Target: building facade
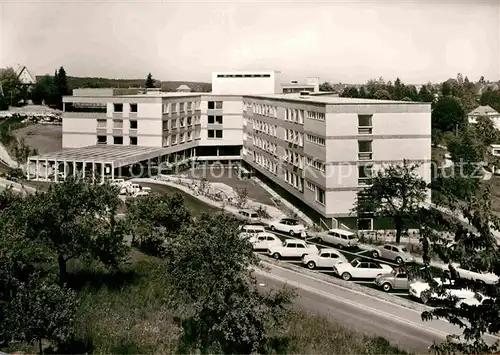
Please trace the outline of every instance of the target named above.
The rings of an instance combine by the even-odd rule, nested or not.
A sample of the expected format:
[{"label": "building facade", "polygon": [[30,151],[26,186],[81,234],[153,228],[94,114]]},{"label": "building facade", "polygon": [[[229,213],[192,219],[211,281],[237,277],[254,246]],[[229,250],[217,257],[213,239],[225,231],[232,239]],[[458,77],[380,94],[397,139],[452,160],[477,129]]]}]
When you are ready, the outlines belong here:
[{"label": "building facade", "polygon": [[[358,191],[369,185],[373,172],[389,164],[400,163],[405,159],[420,163],[419,174],[429,183],[431,168],[431,123],[430,104],[422,103],[342,98],[326,95],[284,94],[277,78],[279,72],[213,73],[213,93],[172,93],[150,92],[138,94],[121,94],[112,89],[89,89],[75,90],[73,96],[64,97],[63,130],[63,148],[80,148],[92,146],[134,146],[146,148],[158,148],[168,161],[183,161],[193,159],[204,161],[243,161],[252,169],[266,177],[302,201],[330,225],[347,218],[352,218],[351,210],[354,205]],[[369,224],[365,228],[372,229],[371,221],[364,221]]]}]

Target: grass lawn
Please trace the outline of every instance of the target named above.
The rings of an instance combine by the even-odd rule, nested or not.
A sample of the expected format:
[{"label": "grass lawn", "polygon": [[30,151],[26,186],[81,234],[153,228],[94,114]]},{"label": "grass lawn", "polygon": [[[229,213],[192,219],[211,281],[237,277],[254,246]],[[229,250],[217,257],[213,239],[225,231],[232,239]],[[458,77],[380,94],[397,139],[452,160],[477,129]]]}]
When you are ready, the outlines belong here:
[{"label": "grass lawn", "polygon": [[36,149],[41,154],[57,151],[62,149],[62,125],[35,124],[31,124],[14,131],[14,135],[18,138],[24,137],[26,144],[33,149]]},{"label": "grass lawn", "polygon": [[161,184],[148,183],[144,182],[140,182],[140,186],[149,187],[155,192],[165,195],[169,195],[177,192],[181,194],[184,198],[185,204],[188,209],[195,215],[199,215],[203,212],[211,213],[212,212],[220,212],[221,210],[217,208],[207,204],[188,194],[184,193],[184,192],[173,187]]},{"label": "grass lawn", "polygon": [[[133,250],[130,262],[118,273],[112,273],[100,268],[85,268],[83,264],[72,264],[70,269],[71,275],[71,287],[77,290],[80,300],[80,309],[76,320],[77,340],[72,348],[64,349],[68,353],[80,353],[86,351],[96,353],[134,353],[167,354],[176,352],[180,331],[175,319],[180,314],[176,310],[168,306],[166,300],[170,299],[168,282],[161,275],[161,260]],[[333,323],[325,318],[309,314],[298,309],[289,315],[284,329],[274,329],[272,336],[285,336],[288,340],[287,353],[316,354],[401,354],[405,353],[391,346],[384,339],[371,337],[346,329],[342,325]]]}]

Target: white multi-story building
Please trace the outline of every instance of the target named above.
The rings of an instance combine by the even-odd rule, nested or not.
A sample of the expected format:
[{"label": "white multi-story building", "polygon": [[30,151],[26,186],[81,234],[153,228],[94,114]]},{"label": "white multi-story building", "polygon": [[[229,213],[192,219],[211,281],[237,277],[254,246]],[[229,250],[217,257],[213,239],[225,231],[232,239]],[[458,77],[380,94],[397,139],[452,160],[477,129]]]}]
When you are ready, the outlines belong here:
[{"label": "white multi-story building", "polygon": [[400,163],[404,159],[420,163],[419,174],[430,182],[431,146],[430,104],[409,102],[341,98],[311,93],[283,94],[278,72],[237,72],[213,73],[212,93],[165,93],[154,91],[138,94],[124,94],[112,89],[75,89],[72,96],[64,97],[63,132],[63,151],[29,158],[32,173],[35,178],[40,176],[61,178],[74,171],[81,171],[85,174],[116,176],[121,168],[153,159],[156,163],[163,161],[175,164],[191,161],[240,161],[302,202],[327,223],[352,218],[351,210],[355,202],[357,192],[369,184],[372,172],[386,164]]}]

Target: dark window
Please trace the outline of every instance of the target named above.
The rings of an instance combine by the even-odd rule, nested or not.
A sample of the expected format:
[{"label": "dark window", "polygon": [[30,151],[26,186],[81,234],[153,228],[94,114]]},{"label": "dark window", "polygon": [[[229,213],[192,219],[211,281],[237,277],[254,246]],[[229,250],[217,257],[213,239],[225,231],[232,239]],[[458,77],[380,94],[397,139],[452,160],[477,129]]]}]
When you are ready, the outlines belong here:
[{"label": "dark window", "polygon": [[361,127],[371,127],[372,125],[372,115],[358,115],[358,125]]},{"label": "dark window", "polygon": [[137,145],[138,141],[138,138],[136,137],[130,137],[130,145]]},{"label": "dark window", "polygon": [[137,104],[130,104],[130,112],[135,113],[137,113]]},{"label": "dark window", "polygon": [[292,243],[287,244],[287,247],[290,248],[295,248],[296,246],[296,244]]},{"label": "dark window", "polygon": [[129,121],[130,123],[130,129],[137,129],[137,125],[138,125],[137,121],[133,120]]},{"label": "dark window", "polygon": [[114,112],[123,112],[123,104],[115,104],[117,103],[113,104],[113,108]]},{"label": "dark window", "polygon": [[389,250],[391,250],[391,246],[384,246],[384,249]]},{"label": "dark window", "polygon": [[306,247],[302,244],[297,244],[297,248],[304,248]]},{"label": "dark window", "polygon": [[208,118],[208,124],[214,124],[215,122],[215,116],[211,115],[209,115]]},{"label": "dark window", "polygon": [[372,152],[372,141],[358,141],[358,152],[362,152],[360,153],[367,152]]},{"label": "dark window", "polygon": [[221,138],[223,137],[222,130],[216,130],[215,133],[216,134],[216,138]]},{"label": "dark window", "polygon": [[215,109],[215,102],[213,101],[209,101],[208,104],[208,109]]},{"label": "dark window", "polygon": [[401,274],[397,274],[396,278],[407,278],[407,275],[403,273],[399,273]]},{"label": "dark window", "polygon": [[97,144],[107,144],[107,136],[97,136]]},{"label": "dark window", "polygon": [[215,131],[213,130],[208,130],[208,138],[214,138],[215,136]]},{"label": "dark window", "polygon": [[88,112],[105,113],[107,112],[107,108],[105,104],[89,103],[65,103],[64,106],[64,111],[67,112]]},{"label": "dark window", "polygon": [[117,145],[123,145],[123,137],[119,136],[118,137],[116,136],[114,137],[113,138],[114,144]]},{"label": "dark window", "polygon": [[330,256],[330,254],[328,253],[324,253],[320,255],[321,257],[325,258],[329,258]]},{"label": "dark window", "polygon": [[215,122],[218,124],[222,124],[223,123],[223,119],[222,116],[216,116],[215,118]]},{"label": "dark window", "polygon": [[372,230],[372,221],[371,219],[363,218],[362,219],[358,219],[357,223],[358,225],[358,230]]},{"label": "dark window", "polygon": [[359,166],[358,167],[358,173],[359,178],[371,178],[373,175],[372,170],[372,166],[370,165],[361,165]]}]

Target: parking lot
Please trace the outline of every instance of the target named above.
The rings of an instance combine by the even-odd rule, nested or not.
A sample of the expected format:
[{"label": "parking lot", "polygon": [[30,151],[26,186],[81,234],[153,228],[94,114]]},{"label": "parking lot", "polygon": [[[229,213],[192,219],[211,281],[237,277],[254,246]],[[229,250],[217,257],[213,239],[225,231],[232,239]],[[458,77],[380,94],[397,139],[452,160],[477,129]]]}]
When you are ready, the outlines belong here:
[{"label": "parking lot", "polygon": [[[322,241],[316,237],[306,237],[305,241],[309,244],[315,245],[321,249],[326,248],[335,249],[340,253],[345,256],[348,261],[352,261],[353,259],[358,258],[362,261],[373,261],[391,266],[393,269],[401,266],[396,263],[379,258],[375,258],[371,257],[371,250],[367,250],[357,247],[353,247],[346,249],[340,249]],[[372,288],[378,288],[372,279],[357,279],[350,281]],[[405,298],[409,298],[409,293],[405,290],[391,290],[390,293]],[[283,240],[288,239],[294,239],[287,234],[276,231],[269,231]],[[323,273],[332,277],[337,277],[332,270],[324,269],[315,269],[315,272]],[[298,265],[302,265],[305,267],[300,259],[286,259],[282,261]],[[259,251],[259,253],[266,254],[266,251]]]}]

